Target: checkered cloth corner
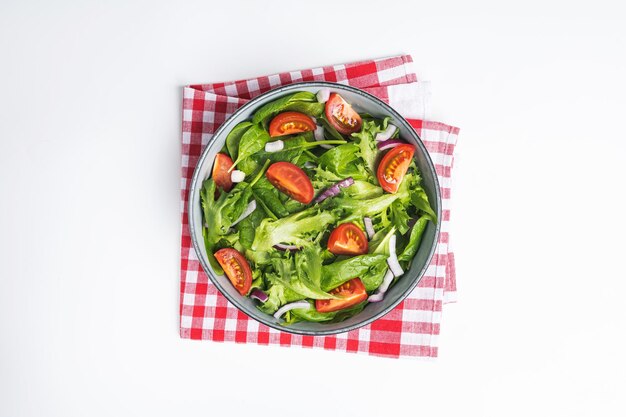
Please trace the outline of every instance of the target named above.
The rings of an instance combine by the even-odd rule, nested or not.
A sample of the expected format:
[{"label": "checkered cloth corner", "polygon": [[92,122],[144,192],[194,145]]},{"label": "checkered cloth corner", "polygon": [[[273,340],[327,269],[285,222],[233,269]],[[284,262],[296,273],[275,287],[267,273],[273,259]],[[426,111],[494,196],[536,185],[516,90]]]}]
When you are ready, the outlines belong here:
[{"label": "checkered cloth corner", "polygon": [[[429,102],[428,84],[418,81],[412,69],[412,57],[405,55],[388,58],[295,71],[232,82],[192,85],[184,88],[183,101],[181,201],[182,238],[181,245],[180,331],[182,338],[320,348],[390,357],[437,357],[443,303],[455,300],[456,282],[453,253],[449,252],[450,181],[458,129],[441,123],[419,120],[428,118]],[[218,291],[205,274],[192,247],[187,216],[187,203],[188,191],[193,172],[203,149],[219,126],[241,106],[251,99],[276,87],[300,81],[332,81],[363,89],[388,103],[407,118],[426,146],[435,164],[441,187],[442,203],[441,233],[435,255],[418,287],[390,313],[367,326],[342,334],[318,337],[294,335],[267,327],[250,318],[228,302]]]}]

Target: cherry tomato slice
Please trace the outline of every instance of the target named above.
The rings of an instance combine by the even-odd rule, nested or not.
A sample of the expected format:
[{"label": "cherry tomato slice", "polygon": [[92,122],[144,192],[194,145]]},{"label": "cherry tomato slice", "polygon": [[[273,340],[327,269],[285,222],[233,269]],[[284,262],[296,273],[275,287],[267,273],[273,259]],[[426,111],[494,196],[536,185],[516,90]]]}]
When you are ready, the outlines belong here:
[{"label": "cherry tomato slice", "polygon": [[297,166],[288,162],[276,162],[269,167],[265,174],[267,178],[277,189],[295,200],[304,204],[308,204],[312,201],[314,194],[314,190],[311,182],[307,175]]},{"label": "cherry tomato slice", "polygon": [[299,112],[284,112],[274,117],[269,126],[269,132],[271,137],[274,137],[288,135],[315,130],[316,126],[310,116]]},{"label": "cherry tomato slice", "polygon": [[387,154],[386,153],[378,165],[377,174],[378,180],[382,188],[389,193],[395,193],[398,189],[405,175],[413,157],[415,150],[415,146],[408,144],[403,144],[389,150]]},{"label": "cherry tomato slice", "polygon": [[241,295],[246,295],[251,288],[252,280],[252,271],[246,259],[241,253],[234,249],[230,248],[224,248],[217,251],[214,255],[218,262],[222,267],[224,269],[225,273],[233,285]]},{"label": "cherry tomato slice", "polygon": [[325,115],[330,124],[339,132],[346,135],[357,132],[361,129],[362,120],[359,114],[337,93],[332,93],[327,102],[325,108]]},{"label": "cherry tomato slice", "polygon": [[320,299],[316,300],[316,310],[319,312],[331,312],[347,308],[357,304],[367,299],[367,294],[364,286],[361,280],[357,277],[349,281],[330,291],[331,294],[343,297],[340,299],[328,299],[322,300]]},{"label": "cherry tomato slice", "polygon": [[232,188],[233,184],[231,180],[231,174],[227,171],[232,167],[233,163],[232,159],[227,155],[223,153],[218,153],[215,159],[212,171],[212,177],[216,183],[217,187],[221,188],[228,192]]},{"label": "cherry tomato slice", "polygon": [[368,250],[368,241],[366,235],[358,226],[353,223],[343,223],[332,231],[329,237],[327,248],[330,252],[336,255],[357,255],[366,254]]}]

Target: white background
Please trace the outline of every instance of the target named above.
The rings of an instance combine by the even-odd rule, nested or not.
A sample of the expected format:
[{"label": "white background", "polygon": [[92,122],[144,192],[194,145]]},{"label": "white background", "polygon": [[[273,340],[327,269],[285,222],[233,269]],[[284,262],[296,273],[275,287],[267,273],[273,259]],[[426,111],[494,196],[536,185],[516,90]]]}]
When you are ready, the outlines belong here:
[{"label": "white background", "polygon": [[[573,3],[493,2],[325,2],[142,2],[2,1],[0,8],[0,416],[211,415],[299,416],[342,415],[624,416],[626,412],[624,221],[626,56],[626,16],[622,7],[595,1],[584,7]],[[294,69],[397,54],[412,53],[419,78],[433,81],[434,119],[461,127],[455,175],[452,237],[458,265],[459,304],[444,307],[439,360],[393,360],[333,352],[189,341],[178,338],[179,260],[179,183],[181,86],[191,83],[229,80]]]}]

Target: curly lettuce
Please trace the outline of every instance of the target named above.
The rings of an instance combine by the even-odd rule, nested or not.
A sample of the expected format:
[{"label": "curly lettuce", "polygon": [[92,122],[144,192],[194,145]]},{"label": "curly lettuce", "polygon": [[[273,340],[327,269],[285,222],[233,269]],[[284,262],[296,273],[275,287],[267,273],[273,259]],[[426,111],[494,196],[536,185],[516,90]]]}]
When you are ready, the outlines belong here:
[{"label": "curly lettuce", "polygon": [[336,222],[337,218],[333,212],[325,210],[321,210],[317,207],[312,207],[277,220],[269,218],[264,219],[257,230],[254,241],[252,245],[252,250],[257,251],[267,251],[277,244],[288,244],[303,247],[310,245],[315,237],[321,232],[325,231],[328,225]]}]

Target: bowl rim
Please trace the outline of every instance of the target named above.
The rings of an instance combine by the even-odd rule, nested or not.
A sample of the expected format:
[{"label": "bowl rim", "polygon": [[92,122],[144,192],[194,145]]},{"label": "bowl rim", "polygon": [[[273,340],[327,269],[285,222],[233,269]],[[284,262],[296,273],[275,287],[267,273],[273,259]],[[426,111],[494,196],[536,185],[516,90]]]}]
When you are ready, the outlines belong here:
[{"label": "bowl rim", "polygon": [[[363,327],[388,314],[412,292],[422,279],[433,258],[438,244],[441,226],[441,193],[439,181],[434,164],[427,149],[417,133],[407,120],[389,105],[377,97],[358,88],[349,85],[324,81],[308,81],[294,83],[272,89],[252,99],[239,108],[221,124],[206,144],[195,167],[187,197],[188,223],[189,232],[194,250],[204,271],[223,296],[240,311],[252,319],[279,331],[293,334],[313,336],[325,336],[343,333]],[[348,91],[375,102],[385,109],[393,118],[395,123],[401,123],[414,137],[424,156],[435,184],[435,195],[437,202],[437,212],[438,220],[435,226],[434,242],[427,256],[426,261],[416,277],[403,293],[386,308],[369,318],[354,324],[335,329],[306,330],[290,328],[271,321],[272,316],[262,312],[258,317],[247,313],[246,309],[239,305],[239,301],[224,290],[218,280],[213,276],[214,272],[208,263],[206,255],[202,253],[198,241],[198,237],[193,226],[196,209],[192,203],[194,195],[198,192],[198,178],[200,174],[200,167],[203,166],[208,155],[210,146],[226,129],[230,129],[230,122],[239,114],[255,106],[267,96],[290,92],[305,87],[312,87],[329,88]]]}]

